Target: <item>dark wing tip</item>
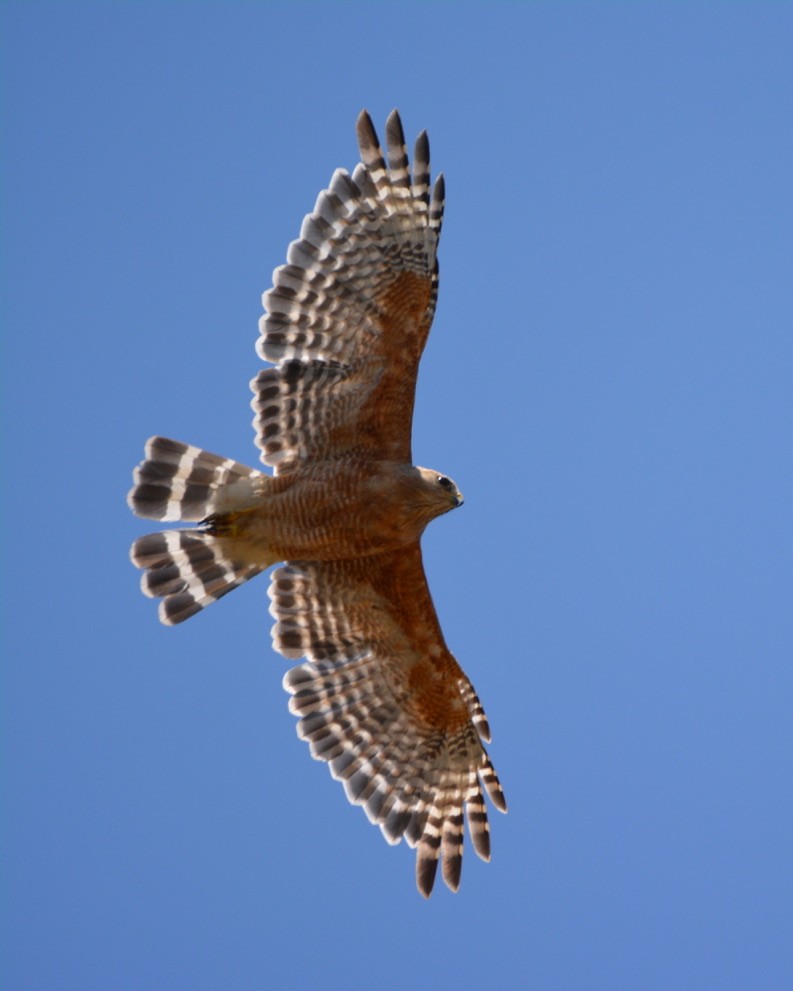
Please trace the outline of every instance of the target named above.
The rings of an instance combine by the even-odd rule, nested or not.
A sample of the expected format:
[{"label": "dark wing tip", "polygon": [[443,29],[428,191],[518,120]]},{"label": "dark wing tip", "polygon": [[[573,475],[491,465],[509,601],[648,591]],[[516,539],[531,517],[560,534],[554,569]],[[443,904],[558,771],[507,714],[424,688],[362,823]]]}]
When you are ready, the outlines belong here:
[{"label": "dark wing tip", "polygon": [[388,145],[401,146],[405,144],[405,139],[401,119],[398,111],[395,107],[386,119],[386,137]]},{"label": "dark wing tip", "polygon": [[357,136],[359,145],[362,152],[366,149],[377,149],[379,146],[379,141],[371,116],[367,110],[363,109],[360,113],[357,120],[356,127]]},{"label": "dark wing tip", "polygon": [[428,134],[426,130],[422,130],[416,138],[414,149],[414,162],[419,163],[426,169],[428,169],[430,160],[430,151]]},{"label": "dark wing tip", "polygon": [[416,881],[418,889],[422,896],[428,899],[432,892],[438,865],[437,853],[435,856],[418,856],[416,862]]},{"label": "dark wing tip", "polygon": [[457,892],[460,885],[462,861],[462,854],[457,853],[443,857],[442,862],[443,880],[452,892]]}]

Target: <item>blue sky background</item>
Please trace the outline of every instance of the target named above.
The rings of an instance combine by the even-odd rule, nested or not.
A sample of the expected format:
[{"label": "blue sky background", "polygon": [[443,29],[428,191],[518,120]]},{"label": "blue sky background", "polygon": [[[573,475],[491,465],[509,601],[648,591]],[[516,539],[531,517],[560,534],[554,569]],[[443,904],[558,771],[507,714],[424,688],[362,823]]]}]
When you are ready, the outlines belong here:
[{"label": "blue sky background", "polygon": [[[4,3],[4,519],[6,980],[8,989],[174,989],[516,987],[555,989],[786,988],[793,986],[792,585],[793,153],[793,4],[161,4]],[[411,139],[424,126],[448,183],[439,310],[421,371],[415,425],[415,459],[452,475],[466,495],[465,509],[433,524],[424,540],[426,570],[448,641],[480,692],[494,731],[491,753],[511,806],[507,818],[493,813],[493,863],[467,854],[459,895],[440,887],[428,904],[415,893],[412,852],[390,848],[297,738],[280,683],[286,664],[270,647],[265,579],[253,582],[179,629],[161,628],[127,557],[129,543],[148,528],[129,514],[124,498],[146,437],[159,432],[255,464],[247,384],[261,366],[253,350],[262,292],[335,166],[356,164],[355,116],[365,105],[379,126],[397,105]]]}]

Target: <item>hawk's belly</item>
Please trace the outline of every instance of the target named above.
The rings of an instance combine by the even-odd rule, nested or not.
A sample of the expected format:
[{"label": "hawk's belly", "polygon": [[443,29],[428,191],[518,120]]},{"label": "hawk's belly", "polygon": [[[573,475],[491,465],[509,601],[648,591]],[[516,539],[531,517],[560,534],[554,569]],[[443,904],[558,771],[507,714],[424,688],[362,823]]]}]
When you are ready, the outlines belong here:
[{"label": "hawk's belly", "polygon": [[214,524],[218,535],[234,540],[236,552],[250,562],[267,563],[284,560],[335,560],[362,557],[398,549],[417,540],[429,520],[411,498],[399,468],[375,464],[353,465],[326,462],[290,475],[267,479],[259,504],[225,515]]}]

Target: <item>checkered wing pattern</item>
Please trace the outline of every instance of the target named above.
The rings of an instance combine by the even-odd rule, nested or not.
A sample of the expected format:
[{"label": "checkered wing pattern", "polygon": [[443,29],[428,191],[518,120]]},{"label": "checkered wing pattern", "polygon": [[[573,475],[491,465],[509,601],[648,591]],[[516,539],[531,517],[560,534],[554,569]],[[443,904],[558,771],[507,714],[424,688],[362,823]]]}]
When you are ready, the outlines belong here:
[{"label": "checkered wing pattern", "polygon": [[444,643],[423,572],[419,544],[405,551],[352,561],[292,562],[274,572],[270,588],[274,646],[289,659],[308,658],[285,675],[284,686],[291,693],[290,710],[299,717],[298,735],[307,741],[314,757],[328,762],[333,776],[342,781],[350,802],[361,806],[391,844],[403,838],[417,850],[417,885],[426,897],[431,892],[440,858],[444,881],[455,891],[460,881],[464,814],[475,851],[485,860],[490,856],[489,830],[483,788],[497,808],[506,811],[503,793],[481,739],[489,736],[484,714],[475,692]]},{"label": "checkered wing pattern", "polygon": [[261,372],[253,381],[256,440],[263,461],[279,472],[288,471],[300,460],[326,460],[356,452],[380,460],[410,461],[410,435],[417,369],[434,314],[438,282],[437,249],[444,203],[444,182],[440,175],[429,193],[429,142],[424,132],[417,138],[411,177],[400,116],[394,110],[386,124],[387,164],[369,115],[364,111],[357,122],[361,161],[351,175],[338,169],[303,223],[300,236],[288,249],[287,264],[274,270],[273,287],[262,297],[266,312],[260,323],[259,355],[277,366]]}]

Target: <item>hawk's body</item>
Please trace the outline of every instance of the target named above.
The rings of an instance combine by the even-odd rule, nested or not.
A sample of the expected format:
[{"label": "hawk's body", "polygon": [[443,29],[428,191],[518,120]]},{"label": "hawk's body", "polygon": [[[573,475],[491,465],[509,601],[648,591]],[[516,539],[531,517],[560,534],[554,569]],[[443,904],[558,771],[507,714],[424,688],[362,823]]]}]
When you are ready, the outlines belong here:
[{"label": "hawk's body", "polygon": [[176,624],[276,562],[288,562],[271,576],[274,646],[288,658],[308,658],[284,678],[301,735],[344,783],[350,800],[363,805],[391,843],[404,837],[418,848],[417,877],[421,892],[430,894],[440,853],[445,881],[455,890],[459,882],[464,808],[475,849],[487,860],[490,846],[481,783],[499,809],[506,809],[500,786],[481,742],[490,738],[486,719],[472,686],[444,642],[423,572],[419,539],[429,521],[463,502],[449,478],[411,465],[410,436],[417,368],[432,320],[437,292],[436,250],[443,207],[442,178],[429,197],[427,136],[418,137],[411,183],[400,122],[395,112],[386,123],[390,170],[385,165],[370,119],[362,113],[358,126],[362,160],[352,177],[339,169],[289,250],[288,263],[274,272],[274,288],[265,294],[259,354],[276,364],[253,379],[255,424],[263,461],[276,469],[274,477],[179,442],[153,437],[137,472],[129,503],[138,515],[161,520],[199,522],[200,528],[152,533],[133,544],[132,559],[143,570],[143,592],[161,598],[160,619]]}]

